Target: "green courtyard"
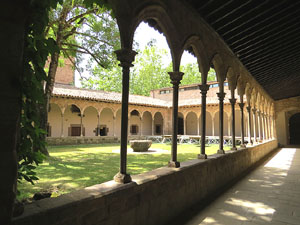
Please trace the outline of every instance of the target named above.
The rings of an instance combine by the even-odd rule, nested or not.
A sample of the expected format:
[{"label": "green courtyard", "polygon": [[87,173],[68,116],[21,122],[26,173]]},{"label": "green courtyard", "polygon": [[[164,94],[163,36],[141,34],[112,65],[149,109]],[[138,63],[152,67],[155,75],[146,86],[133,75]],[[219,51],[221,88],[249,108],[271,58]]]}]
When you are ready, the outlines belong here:
[{"label": "green courtyard", "polygon": [[[44,191],[51,191],[53,197],[89,186],[112,180],[114,175],[119,171],[119,164],[120,160],[119,151],[119,144],[100,144],[96,145],[59,146],[50,146],[48,149],[51,157],[46,158],[43,163],[38,166],[36,170],[39,180],[33,185],[25,181],[17,185],[20,192],[19,199],[30,198],[34,193]],[[170,159],[171,151],[171,144],[159,144],[153,143],[150,149],[160,149],[165,150],[158,153],[146,154],[140,153],[136,154],[128,153],[128,173],[132,175],[150,171],[157,168],[165,166]],[[197,158],[200,151],[200,146],[195,144],[178,144],[178,160],[181,162]],[[218,145],[211,145],[206,147],[206,152],[208,155],[217,153]],[[231,146],[225,146],[224,150],[229,150]]]}]

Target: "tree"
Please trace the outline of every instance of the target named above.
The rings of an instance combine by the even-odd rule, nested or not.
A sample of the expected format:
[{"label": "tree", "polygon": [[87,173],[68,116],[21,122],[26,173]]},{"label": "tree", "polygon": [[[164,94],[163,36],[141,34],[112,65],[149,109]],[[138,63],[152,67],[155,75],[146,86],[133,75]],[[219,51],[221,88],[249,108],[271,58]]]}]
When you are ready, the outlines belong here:
[{"label": "tree", "polygon": [[[57,8],[51,11],[49,17],[49,22],[44,35],[54,39],[59,50],[51,54],[44,95],[45,101],[44,105],[41,105],[39,109],[42,116],[41,126],[45,131],[47,127],[49,104],[51,95],[53,91],[54,82],[60,57],[67,58],[73,63],[75,69],[82,72],[78,65],[86,55],[91,56],[88,60],[88,68],[92,70],[94,63],[103,68],[112,68],[112,52],[120,47],[118,28],[114,19],[112,19],[108,10],[92,3],[88,9],[84,4],[85,0],[64,0],[62,4],[58,4]],[[46,154],[48,154],[46,148],[42,151]]]}]

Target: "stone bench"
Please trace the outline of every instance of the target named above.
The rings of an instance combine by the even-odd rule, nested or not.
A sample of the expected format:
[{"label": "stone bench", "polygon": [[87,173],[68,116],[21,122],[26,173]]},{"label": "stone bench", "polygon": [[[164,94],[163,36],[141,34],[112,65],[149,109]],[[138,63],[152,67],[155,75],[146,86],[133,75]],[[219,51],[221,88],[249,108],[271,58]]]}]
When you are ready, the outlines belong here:
[{"label": "stone bench", "polygon": [[152,145],[152,141],[150,140],[131,140],[130,142],[130,146],[133,150],[135,152],[147,152],[151,145]]}]

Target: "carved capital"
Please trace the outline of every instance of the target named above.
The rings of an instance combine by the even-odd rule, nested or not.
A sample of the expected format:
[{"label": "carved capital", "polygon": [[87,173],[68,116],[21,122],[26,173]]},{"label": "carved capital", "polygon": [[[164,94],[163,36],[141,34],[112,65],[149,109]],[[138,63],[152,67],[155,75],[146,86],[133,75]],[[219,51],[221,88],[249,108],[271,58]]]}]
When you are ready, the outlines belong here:
[{"label": "carved capital", "polygon": [[180,82],[182,79],[184,73],[182,72],[177,71],[173,72],[168,72],[169,76],[170,76],[171,82],[174,86],[178,86],[180,83]]},{"label": "carved capital", "polygon": [[238,103],[239,106],[241,110],[243,110],[245,103]]},{"label": "carved capital", "polygon": [[229,102],[233,105],[236,103],[237,99],[233,98],[228,100],[231,101]]},{"label": "carved capital", "polygon": [[134,51],[130,49],[118,49],[120,50],[116,50],[115,53],[117,56],[117,58],[120,62],[119,66],[120,65],[122,67],[126,67],[128,68],[133,66],[132,62],[133,62],[137,53],[137,52]]},{"label": "carved capital", "polygon": [[247,106],[246,108],[249,113],[251,112],[251,106]]},{"label": "carved capital", "polygon": [[223,101],[225,97],[226,93],[217,93],[217,95],[220,101]]},{"label": "carved capital", "polygon": [[204,84],[200,85],[199,84],[199,88],[200,90],[202,95],[206,95],[208,90],[209,90],[210,85]]}]

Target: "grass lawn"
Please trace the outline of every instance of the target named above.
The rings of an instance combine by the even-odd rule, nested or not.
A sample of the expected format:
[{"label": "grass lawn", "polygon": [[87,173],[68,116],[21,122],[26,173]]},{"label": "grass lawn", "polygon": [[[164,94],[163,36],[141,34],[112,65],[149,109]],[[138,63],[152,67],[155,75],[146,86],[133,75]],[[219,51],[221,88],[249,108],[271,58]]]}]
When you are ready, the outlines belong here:
[{"label": "grass lawn", "polygon": [[[120,155],[113,150],[119,149],[119,144],[103,144],[99,145],[55,146],[48,147],[50,156],[40,165],[36,168],[37,175],[40,179],[33,185],[25,181],[17,185],[21,193],[18,199],[28,198],[33,196],[34,193],[45,190],[50,190],[53,192],[52,197],[73,191],[78,189],[112,180],[114,176],[119,170]],[[168,151],[160,154],[128,154],[127,162],[128,168],[128,173],[132,175],[141,173],[165,166],[170,159],[171,144],[154,144],[150,147],[153,149],[163,149]],[[178,160],[181,162],[196,158],[200,151],[200,146],[193,144],[182,144],[178,146]],[[205,149],[208,155],[216,153],[219,145],[211,145]],[[230,146],[225,146],[224,150],[229,150]]]}]

